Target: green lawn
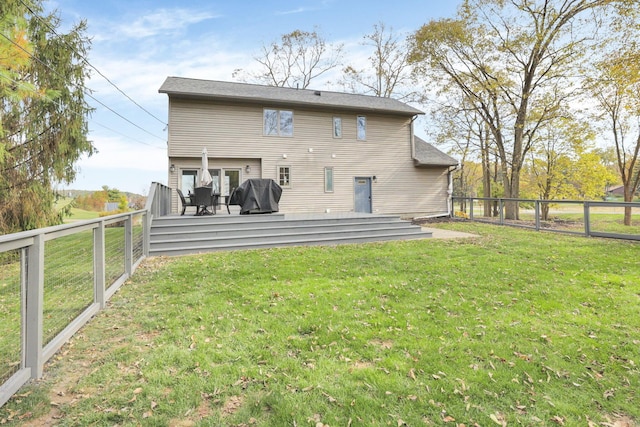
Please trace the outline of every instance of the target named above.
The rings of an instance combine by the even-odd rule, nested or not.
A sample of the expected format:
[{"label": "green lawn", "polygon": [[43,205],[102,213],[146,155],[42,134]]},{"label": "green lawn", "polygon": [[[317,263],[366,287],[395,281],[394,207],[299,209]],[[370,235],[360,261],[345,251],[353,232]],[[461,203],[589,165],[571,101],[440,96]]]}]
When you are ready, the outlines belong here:
[{"label": "green lawn", "polygon": [[71,217],[65,218],[65,222],[77,220],[81,220],[94,219],[99,217],[99,212],[89,211],[77,208],[71,208]]},{"label": "green lawn", "polygon": [[638,243],[577,237],[472,223],[447,223],[443,227],[480,234],[478,239],[413,241],[331,247],[294,248],[223,253],[145,260],[134,276],[111,300],[108,308],[90,321],[47,367],[45,380],[23,390],[0,410],[0,424],[17,425],[27,420],[58,425],[228,426],[515,425],[597,426],[625,422],[632,426],[640,420],[640,286],[638,282]]},{"label": "green lawn", "polygon": [[[64,218],[64,222],[70,222],[74,221],[83,220],[94,219],[99,217],[99,212],[89,211],[81,209],[75,207],[71,207],[70,212],[71,216]],[[74,198],[64,197],[58,200],[54,205],[55,210],[59,211],[74,201]]]}]

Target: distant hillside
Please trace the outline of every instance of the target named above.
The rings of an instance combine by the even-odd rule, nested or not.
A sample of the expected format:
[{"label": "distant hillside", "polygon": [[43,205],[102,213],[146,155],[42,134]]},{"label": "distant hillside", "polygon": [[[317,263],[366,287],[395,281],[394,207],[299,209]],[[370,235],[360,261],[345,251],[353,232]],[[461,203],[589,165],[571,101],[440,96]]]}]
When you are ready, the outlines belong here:
[{"label": "distant hillside", "polygon": [[[66,197],[75,198],[81,195],[87,195],[93,193],[97,191],[102,191],[102,189],[96,190],[80,190],[68,189],[58,190],[58,191],[62,196]],[[121,192],[130,200],[137,197],[147,197],[136,193],[125,192]]]}]

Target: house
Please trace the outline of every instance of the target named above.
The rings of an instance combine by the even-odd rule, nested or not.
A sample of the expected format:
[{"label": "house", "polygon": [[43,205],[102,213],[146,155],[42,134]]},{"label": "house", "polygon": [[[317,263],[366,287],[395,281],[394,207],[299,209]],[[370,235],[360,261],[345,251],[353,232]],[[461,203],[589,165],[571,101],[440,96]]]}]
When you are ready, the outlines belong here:
[{"label": "house", "polygon": [[[414,136],[413,125],[415,118],[424,112],[393,99],[325,91],[297,89],[175,77],[168,77],[158,91],[168,95],[168,186],[182,190],[185,194],[195,186],[203,151],[206,147],[210,172],[222,195],[228,195],[230,190],[249,178],[272,178],[283,188],[280,212],[362,212],[400,214],[407,216],[448,214],[452,171],[459,162]],[[174,193],[172,211],[178,212],[178,197]]]},{"label": "house", "polygon": [[[618,186],[608,187],[606,190],[606,196],[609,198],[622,198],[624,195],[624,186],[622,185],[616,185]],[[634,196],[640,196],[640,187],[634,194]]]}]

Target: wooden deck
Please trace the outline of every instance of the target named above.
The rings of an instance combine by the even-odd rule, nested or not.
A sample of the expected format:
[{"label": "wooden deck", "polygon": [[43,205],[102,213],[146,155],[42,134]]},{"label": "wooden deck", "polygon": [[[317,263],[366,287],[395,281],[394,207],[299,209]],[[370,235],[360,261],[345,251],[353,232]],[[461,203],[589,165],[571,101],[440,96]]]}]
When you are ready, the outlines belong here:
[{"label": "wooden deck", "polygon": [[420,239],[433,237],[431,233],[396,216],[350,213],[312,214],[288,214],[282,213],[251,215],[240,215],[233,209],[231,215],[227,214],[226,208],[222,207],[215,216],[195,216],[189,209],[184,216],[172,215],[155,218],[151,226],[150,256],[172,256],[226,250],[237,250],[276,247],[314,245],[330,245],[395,240]]}]

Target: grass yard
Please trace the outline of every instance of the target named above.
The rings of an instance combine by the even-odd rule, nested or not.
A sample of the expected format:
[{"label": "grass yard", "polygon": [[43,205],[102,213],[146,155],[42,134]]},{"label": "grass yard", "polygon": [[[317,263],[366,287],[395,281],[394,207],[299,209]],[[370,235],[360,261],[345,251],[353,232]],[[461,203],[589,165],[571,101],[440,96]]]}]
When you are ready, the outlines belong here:
[{"label": "grass yard", "polygon": [[99,212],[89,211],[77,208],[71,208],[71,217],[65,218],[65,222],[69,222],[73,221],[82,220],[94,219],[99,217]]},{"label": "grass yard", "polygon": [[638,243],[577,237],[472,223],[450,223],[437,225],[482,236],[474,239],[413,241],[331,247],[291,248],[147,259],[128,283],[111,299],[108,308],[90,321],[47,367],[44,380],[25,388],[0,410],[0,424],[17,425],[268,426],[393,426],[446,425],[635,426],[640,420],[640,272]]}]

